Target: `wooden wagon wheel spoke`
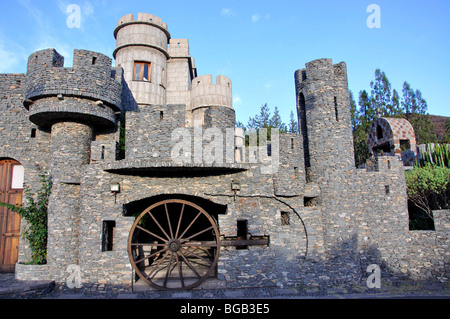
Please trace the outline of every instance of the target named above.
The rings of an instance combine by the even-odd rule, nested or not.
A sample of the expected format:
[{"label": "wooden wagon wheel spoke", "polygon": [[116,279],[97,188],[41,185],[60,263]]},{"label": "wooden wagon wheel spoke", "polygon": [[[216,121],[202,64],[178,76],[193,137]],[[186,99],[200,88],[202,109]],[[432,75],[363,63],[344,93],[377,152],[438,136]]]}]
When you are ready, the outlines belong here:
[{"label": "wooden wagon wheel spoke", "polygon": [[199,212],[197,216],[192,221],[182,234],[182,235],[179,236],[179,239],[182,239],[186,232],[188,231],[198,218],[200,215],[201,217],[202,212]]},{"label": "wooden wagon wheel spoke", "polygon": [[171,224],[167,207],[167,203],[164,204],[164,205],[167,219],[169,227],[170,233],[170,239],[173,239],[174,238]]},{"label": "wooden wagon wheel spoke", "polygon": [[157,238],[165,242],[169,241],[165,239],[164,239],[161,237],[143,228],[139,226],[137,226],[135,227]]},{"label": "wooden wagon wheel spoke", "polygon": [[166,252],[163,257],[159,260],[158,264],[155,265],[157,266],[152,267],[151,272],[144,276],[150,279],[150,277],[151,279],[154,272],[155,274],[157,270],[161,270],[165,268],[165,266],[164,266],[160,268],[159,267],[166,258],[168,254],[169,256],[170,251],[166,251]]},{"label": "wooden wagon wheel spoke", "polygon": [[210,260],[197,254],[192,251],[186,250],[188,249],[181,248],[181,250],[185,251],[190,254],[198,258],[209,262],[210,264]]},{"label": "wooden wagon wheel spoke", "polygon": [[181,246],[184,248],[188,247],[186,248],[192,248],[195,250],[193,251],[200,250],[205,253],[209,256],[212,256],[211,252],[209,251],[211,251],[211,247],[216,247],[216,245],[212,246],[205,247],[199,246],[183,246],[185,245]]},{"label": "wooden wagon wheel spoke", "polygon": [[181,263],[179,260],[178,255],[179,257],[179,252],[176,252],[177,255],[176,260],[177,266],[179,273],[181,284],[184,289],[185,286],[184,279],[183,277]]},{"label": "wooden wagon wheel spoke", "polygon": [[134,261],[137,263],[137,264],[141,262],[151,258],[168,250],[168,248],[166,248],[160,251],[158,251],[154,253],[139,260]]},{"label": "wooden wagon wheel spoke", "polygon": [[[158,270],[159,265],[163,262],[169,253],[169,251],[166,251],[166,252],[162,258],[160,260],[156,266],[154,266],[151,272],[144,277],[151,278],[151,275]],[[164,268],[163,266],[162,270]]]},{"label": "wooden wagon wheel spoke", "polygon": [[214,226],[212,226],[208,227],[208,228],[196,233],[197,234],[191,235],[191,236],[187,238],[182,240],[181,243],[188,241],[208,231],[214,228]]},{"label": "wooden wagon wheel spoke", "polygon": [[169,240],[172,238],[170,237],[169,237],[165,231],[161,226],[157,220],[155,218],[151,212],[150,210],[148,213],[158,226],[160,229],[164,234],[167,238]]},{"label": "wooden wagon wheel spoke", "polygon": [[182,219],[185,206],[184,202],[182,205],[182,207],[178,223],[176,231],[175,238],[178,238],[178,235]]},{"label": "wooden wagon wheel spoke", "polygon": [[188,266],[196,275],[200,280],[201,276],[197,271],[191,264],[184,255],[180,251],[180,254],[183,259]]},{"label": "wooden wagon wheel spoke", "polygon": [[218,259],[220,248],[220,240],[219,233],[215,219],[202,208],[191,202],[173,199],[159,202],[144,210],[136,219],[131,230],[128,243],[129,256],[134,270],[139,277],[150,285],[161,290],[169,290],[192,289],[214,274]]},{"label": "wooden wagon wheel spoke", "polygon": [[171,255],[169,263],[167,267],[167,271],[165,277],[163,286],[166,287],[167,287],[167,283],[169,276],[169,274],[171,270],[170,268],[171,268],[172,261],[174,256],[173,252],[170,252]]}]

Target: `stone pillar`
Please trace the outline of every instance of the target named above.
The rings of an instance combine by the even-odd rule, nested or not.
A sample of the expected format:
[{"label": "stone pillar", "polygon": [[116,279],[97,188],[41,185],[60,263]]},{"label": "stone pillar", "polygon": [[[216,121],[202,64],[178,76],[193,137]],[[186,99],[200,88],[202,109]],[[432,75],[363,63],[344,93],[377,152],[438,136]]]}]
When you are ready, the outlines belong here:
[{"label": "stone pillar", "polygon": [[76,184],[80,184],[80,166],[90,164],[90,158],[91,142],[93,138],[93,128],[88,124],[83,124],[75,122],[60,122],[53,125],[51,131],[51,171],[53,179],[55,183],[59,182]]},{"label": "stone pillar", "polygon": [[51,173],[53,180],[52,192],[49,200],[48,219],[48,246],[47,257],[48,263],[52,269],[58,281],[64,281],[67,275],[66,271],[68,264],[79,264],[79,240],[80,208],[80,178],[83,165],[89,164],[90,158],[90,149],[93,133],[93,129],[91,125],[72,122],[59,122],[52,125],[51,142]]}]

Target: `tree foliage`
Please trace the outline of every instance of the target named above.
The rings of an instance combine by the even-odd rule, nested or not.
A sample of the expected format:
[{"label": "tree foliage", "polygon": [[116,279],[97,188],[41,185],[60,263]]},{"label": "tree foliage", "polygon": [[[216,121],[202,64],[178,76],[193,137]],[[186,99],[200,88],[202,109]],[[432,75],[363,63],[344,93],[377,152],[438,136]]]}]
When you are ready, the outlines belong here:
[{"label": "tree foliage", "polygon": [[405,81],[402,88],[402,96],[401,98],[397,90],[393,88],[386,74],[379,69],[375,69],[375,79],[369,83],[371,88],[370,94],[365,90],[361,90],[359,93],[357,106],[352,93],[350,92],[351,105],[356,106],[351,112],[352,118],[353,135],[355,148],[355,159],[357,166],[365,163],[369,156],[368,145],[368,135],[371,124],[377,117],[400,117],[408,119],[413,126],[418,144],[437,143],[437,138],[433,123],[427,115],[428,105],[420,90],[414,90],[410,84]]}]

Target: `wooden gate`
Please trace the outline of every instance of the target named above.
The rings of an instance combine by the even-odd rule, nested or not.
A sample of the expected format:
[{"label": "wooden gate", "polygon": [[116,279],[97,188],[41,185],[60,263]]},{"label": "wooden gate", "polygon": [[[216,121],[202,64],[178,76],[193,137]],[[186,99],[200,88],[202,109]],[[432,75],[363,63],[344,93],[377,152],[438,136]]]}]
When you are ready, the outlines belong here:
[{"label": "wooden gate", "polygon": [[[15,265],[18,259],[20,232],[20,216],[5,207],[0,207],[0,272],[15,272]],[[20,163],[14,160],[9,159],[5,160],[0,160],[0,202],[10,203],[15,205],[22,203],[23,187],[23,178],[24,174],[23,167]]]}]

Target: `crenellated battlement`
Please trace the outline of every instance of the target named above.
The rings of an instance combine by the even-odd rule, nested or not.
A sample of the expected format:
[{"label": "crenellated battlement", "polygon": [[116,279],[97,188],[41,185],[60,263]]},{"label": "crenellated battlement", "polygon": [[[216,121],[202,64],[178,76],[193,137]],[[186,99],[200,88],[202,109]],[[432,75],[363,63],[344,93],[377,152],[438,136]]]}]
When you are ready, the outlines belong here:
[{"label": "crenellated battlement", "polygon": [[33,53],[28,60],[28,70],[26,82],[25,105],[27,107],[34,101],[44,97],[59,96],[67,96],[80,97],[96,101],[100,101],[113,107],[117,110],[120,110],[121,88],[121,72],[116,72],[112,67],[112,60],[105,55],[87,50],[74,50],[73,68],[64,68],[64,59],[55,49],[48,49]]},{"label": "crenellated battlement", "polygon": [[115,37],[118,30],[118,28],[124,25],[132,23],[140,23],[151,24],[159,27],[163,29],[167,30],[167,24],[163,22],[161,18],[151,14],[145,13],[138,13],[138,16],[136,20],[134,16],[134,15],[130,13],[120,18],[117,25],[115,32]]},{"label": "crenellated battlement", "polygon": [[190,57],[189,47],[189,43],[188,39],[171,39],[170,38],[169,43],[168,51],[171,58],[183,57],[184,58]]},{"label": "crenellated battlement", "polygon": [[216,77],[216,84],[213,83],[211,75],[203,75],[197,77],[192,80],[191,102],[191,106],[194,111],[197,108],[212,106],[220,106],[232,108],[232,83],[230,79],[224,76],[220,75]]},{"label": "crenellated battlement", "polygon": [[135,19],[133,14],[129,14],[121,18],[114,32],[114,36],[117,41],[116,48],[113,53],[113,55],[116,59],[117,52],[122,49],[132,46],[144,47],[156,49],[162,53],[168,58],[169,58],[167,51],[167,46],[171,37],[167,27],[166,23],[161,22],[161,18],[155,16],[150,14],[143,13],[139,13],[137,19]]}]

